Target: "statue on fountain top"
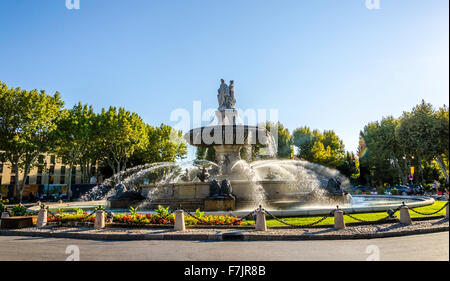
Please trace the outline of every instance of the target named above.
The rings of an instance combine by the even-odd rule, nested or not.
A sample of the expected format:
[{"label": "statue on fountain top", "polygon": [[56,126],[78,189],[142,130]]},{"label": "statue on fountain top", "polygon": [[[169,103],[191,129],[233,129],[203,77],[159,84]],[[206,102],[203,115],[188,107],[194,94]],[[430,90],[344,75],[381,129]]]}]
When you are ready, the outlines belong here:
[{"label": "statue on fountain top", "polygon": [[219,88],[217,97],[218,95],[219,110],[231,109],[235,109],[234,108],[236,102],[234,88],[234,82],[235,81],[231,80],[229,86],[225,83],[224,79],[221,79],[221,83]]}]

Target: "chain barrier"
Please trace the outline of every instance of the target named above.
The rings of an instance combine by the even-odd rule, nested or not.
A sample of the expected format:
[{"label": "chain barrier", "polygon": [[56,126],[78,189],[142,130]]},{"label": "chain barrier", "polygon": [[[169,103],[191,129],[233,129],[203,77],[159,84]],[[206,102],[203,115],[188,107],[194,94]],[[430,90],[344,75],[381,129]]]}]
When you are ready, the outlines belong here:
[{"label": "chain barrier", "polygon": [[331,216],[334,213],[332,212],[331,212],[318,220],[312,223],[304,225],[297,225],[291,224],[280,219],[276,217],[276,216],[264,209],[260,209],[263,211],[268,215],[277,221],[288,226],[295,228],[303,228],[316,225],[323,221],[327,218]]},{"label": "chain barrier", "polygon": [[394,212],[392,214],[392,215],[390,214],[383,218],[376,220],[366,220],[358,218],[352,215],[351,214],[344,211],[344,215],[345,215],[357,221],[362,222],[379,222],[384,221],[390,218],[392,218],[393,214],[400,210],[401,206],[392,211]]},{"label": "chain barrier", "polygon": [[431,213],[423,213],[415,210],[411,208],[410,210],[420,215],[429,216],[434,215],[438,213],[448,206],[449,202],[447,202],[443,207],[436,211]]},{"label": "chain barrier", "polygon": [[[214,224],[207,221],[203,220],[180,206],[179,205],[179,209],[180,209],[190,216],[192,217],[203,224],[208,225],[214,225]],[[247,220],[247,218],[252,216],[256,211],[258,209],[256,209],[245,216],[237,220],[240,222],[244,222],[243,221]]]},{"label": "chain barrier", "polygon": [[192,217],[203,224],[208,225],[212,225],[211,223],[201,219],[191,213],[180,206],[180,208],[178,209],[180,209],[186,213],[190,216]]},{"label": "chain barrier", "polygon": [[242,217],[238,219],[241,223],[242,222],[246,220],[250,217],[253,217],[255,213],[258,209],[256,209],[254,210],[245,216]]}]

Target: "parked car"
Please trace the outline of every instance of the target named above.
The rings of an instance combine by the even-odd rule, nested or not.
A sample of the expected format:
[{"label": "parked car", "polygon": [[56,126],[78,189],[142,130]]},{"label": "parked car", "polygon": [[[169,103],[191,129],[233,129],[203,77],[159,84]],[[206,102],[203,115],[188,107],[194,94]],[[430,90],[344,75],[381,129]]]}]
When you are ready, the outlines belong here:
[{"label": "parked car", "polygon": [[371,188],[373,187],[359,185],[352,188],[353,193],[355,193],[359,191],[366,193],[369,193],[374,191],[377,189]]},{"label": "parked car", "polygon": [[414,195],[423,195],[425,191],[424,187],[421,185],[407,185],[412,191]]},{"label": "parked car", "polygon": [[392,190],[395,189],[398,191],[398,194],[403,195],[413,195],[414,193],[412,189],[407,186],[403,185],[394,185],[394,186],[387,188],[386,191],[387,194],[392,194]]}]

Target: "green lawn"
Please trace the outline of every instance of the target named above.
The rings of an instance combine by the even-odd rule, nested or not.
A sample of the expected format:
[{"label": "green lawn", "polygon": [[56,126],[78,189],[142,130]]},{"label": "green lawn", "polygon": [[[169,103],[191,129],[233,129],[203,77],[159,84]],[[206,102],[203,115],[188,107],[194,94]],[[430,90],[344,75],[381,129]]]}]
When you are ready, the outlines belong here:
[{"label": "green lawn", "polygon": [[[314,216],[310,217],[292,217],[282,218],[282,220],[288,223],[296,225],[306,225],[314,222],[322,218],[324,216]],[[375,213],[370,213],[352,214],[354,217],[365,220],[378,220],[383,218],[387,216],[387,212],[377,212]],[[431,213],[436,211],[443,207],[448,201],[434,201],[436,202],[432,205],[416,208],[414,209],[423,213]],[[267,216],[267,226],[270,227],[285,226],[285,225],[275,220],[271,219]],[[328,217],[323,221],[317,224],[318,225],[334,224],[334,217]],[[357,221],[345,215],[344,218],[346,223],[357,222]],[[250,220],[243,222],[242,226],[243,225],[252,225],[256,222]],[[411,211],[410,212],[411,217],[424,217],[423,215],[419,215]],[[446,215],[446,208],[445,208],[435,215]],[[396,215],[399,216],[399,212],[397,210]]]}]

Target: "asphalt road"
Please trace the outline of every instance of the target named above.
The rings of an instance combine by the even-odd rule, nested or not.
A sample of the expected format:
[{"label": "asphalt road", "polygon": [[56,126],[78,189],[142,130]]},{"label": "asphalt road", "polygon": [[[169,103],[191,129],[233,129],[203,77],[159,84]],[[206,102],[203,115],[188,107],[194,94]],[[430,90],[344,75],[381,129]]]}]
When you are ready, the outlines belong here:
[{"label": "asphalt road", "polygon": [[[368,260],[440,260],[449,261],[449,232],[390,238],[364,240],[318,241],[247,241],[217,242],[195,241],[104,241],[73,239],[43,238],[8,236],[0,236],[0,260],[64,260],[79,257],[80,261],[93,260],[146,260],[209,261],[214,260],[249,261],[293,260],[297,261],[308,260],[318,261],[323,260]],[[77,247],[67,247],[73,244]]]}]

